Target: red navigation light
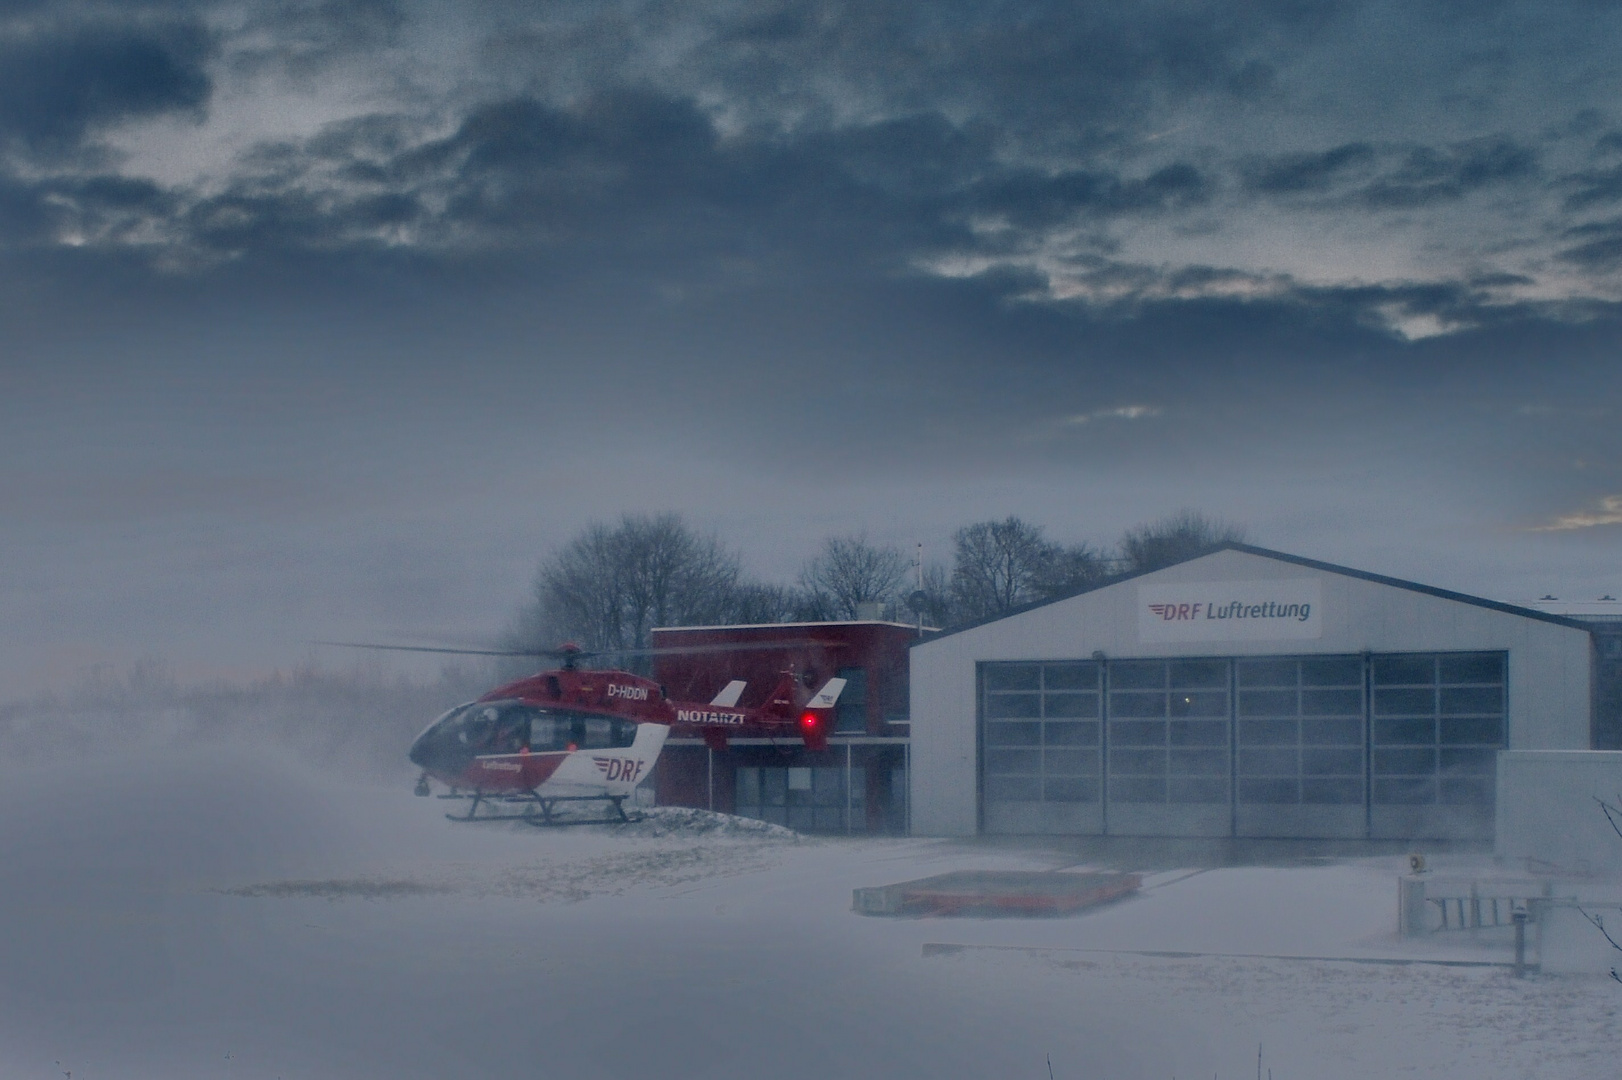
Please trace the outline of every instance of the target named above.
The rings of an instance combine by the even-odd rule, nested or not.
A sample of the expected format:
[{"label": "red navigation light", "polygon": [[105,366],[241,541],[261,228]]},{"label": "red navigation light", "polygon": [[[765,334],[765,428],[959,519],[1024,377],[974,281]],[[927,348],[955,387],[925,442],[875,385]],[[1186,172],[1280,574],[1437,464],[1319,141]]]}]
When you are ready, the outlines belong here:
[{"label": "red navigation light", "polygon": [[824,727],[825,718],[814,711],[808,709],[801,713],[799,721],[802,737],[808,750],[822,750],[826,748],[827,742],[827,733]]}]

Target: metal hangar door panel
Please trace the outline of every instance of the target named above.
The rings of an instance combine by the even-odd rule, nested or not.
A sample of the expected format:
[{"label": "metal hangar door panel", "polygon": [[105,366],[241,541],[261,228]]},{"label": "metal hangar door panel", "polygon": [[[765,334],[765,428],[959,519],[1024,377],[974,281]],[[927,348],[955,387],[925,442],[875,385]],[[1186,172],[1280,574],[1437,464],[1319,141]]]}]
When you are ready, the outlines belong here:
[{"label": "metal hangar door panel", "polygon": [[1371,711],[1370,835],[1376,838],[1490,839],[1494,833],[1497,752],[1506,746],[1506,656],[1501,652],[1374,655],[1370,660]]},{"label": "metal hangar door panel", "polygon": [[1107,667],[1107,729],[1106,825],[1110,835],[1173,836],[1229,836],[1232,831],[1231,788],[1231,662],[1225,659],[1154,659],[1111,661]]},{"label": "metal hangar door panel", "polygon": [[1237,731],[1235,831],[1239,836],[1293,838],[1362,838],[1366,833],[1366,706],[1363,656],[1353,655],[1240,659],[1235,662]]},{"label": "metal hangar door panel", "polygon": [[1101,792],[1102,740],[1100,666],[1092,661],[981,664],[980,732],[982,832],[1003,835],[1058,834],[1098,834],[1103,828]]}]

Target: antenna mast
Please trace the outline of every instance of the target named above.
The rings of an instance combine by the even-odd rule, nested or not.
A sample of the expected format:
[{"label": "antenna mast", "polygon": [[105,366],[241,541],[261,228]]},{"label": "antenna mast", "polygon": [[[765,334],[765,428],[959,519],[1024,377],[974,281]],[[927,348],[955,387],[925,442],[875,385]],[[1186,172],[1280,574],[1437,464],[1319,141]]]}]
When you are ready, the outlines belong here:
[{"label": "antenna mast", "polygon": [[923,600],[925,596],[923,581],[923,543],[918,541],[915,561],[916,571],[916,591],[914,595],[918,602],[914,604],[917,623],[917,635],[921,638],[923,634]]}]

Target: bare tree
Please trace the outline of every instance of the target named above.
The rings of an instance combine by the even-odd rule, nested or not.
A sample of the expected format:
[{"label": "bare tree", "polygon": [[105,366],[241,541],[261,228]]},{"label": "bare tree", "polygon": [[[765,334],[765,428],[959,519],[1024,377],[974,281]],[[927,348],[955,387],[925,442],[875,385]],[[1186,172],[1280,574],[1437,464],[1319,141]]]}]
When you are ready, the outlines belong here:
[{"label": "bare tree", "polygon": [[1034,588],[1041,598],[1048,599],[1074,594],[1104,584],[1111,578],[1110,561],[1086,542],[1067,547],[1055,546],[1048,559],[1038,570]]},{"label": "bare tree", "polygon": [[1011,516],[1003,521],[979,522],[960,529],[954,534],[955,561],[952,577],[952,589],[959,619],[970,620],[996,617],[1044,597],[1043,584],[1063,549],[1045,538],[1041,528]]},{"label": "bare tree", "polygon": [[921,615],[927,625],[939,628],[953,625],[961,620],[958,614],[959,606],[952,587],[952,575],[944,566],[932,562],[924,567],[921,587],[909,595],[908,608],[916,615]]},{"label": "bare tree", "polygon": [[858,617],[860,605],[875,602],[883,604],[893,603],[910,567],[907,558],[894,546],[873,544],[863,535],[828,538],[819,553],[806,564],[798,579],[812,608],[828,613],[823,617],[839,619],[854,619]]},{"label": "bare tree", "polygon": [[[1622,839],[1622,796],[1618,796],[1615,805],[1597,797],[1595,799],[1614,832]],[[1622,953],[1622,945],[1605,926],[1603,916],[1588,911],[1579,907],[1580,914],[1599,930],[1613,950]],[[1622,984],[1622,974],[1613,966],[1609,972],[1611,979]]]},{"label": "bare tree", "polygon": [[1186,508],[1171,516],[1127,531],[1120,542],[1122,558],[1127,572],[1146,572],[1188,560],[1213,551],[1225,544],[1242,542],[1247,538],[1243,527]]},{"label": "bare tree", "polygon": [[532,602],[520,611],[514,634],[516,646],[555,647],[561,638],[572,638],[589,647],[626,647],[624,619],[625,602],[623,592],[625,574],[617,530],[603,524],[593,524],[541,564],[534,581]]},{"label": "bare tree", "polygon": [[806,598],[800,590],[778,585],[758,582],[746,582],[736,585],[732,590],[724,612],[718,621],[733,624],[758,624],[787,622],[805,618]]},{"label": "bare tree", "polygon": [[542,563],[535,578],[533,600],[519,615],[513,636],[525,645],[550,646],[565,636],[591,649],[646,648],[652,626],[725,622],[738,611],[741,570],[738,557],[715,537],[695,532],[675,513],[658,516],[627,515],[615,526],[593,524]]},{"label": "bare tree", "polygon": [[647,647],[647,632],[654,626],[720,621],[728,610],[741,576],[740,559],[714,536],[694,533],[677,514],[666,514],[655,517],[627,516],[620,526],[622,559],[625,567],[623,594],[626,600],[626,647]]}]

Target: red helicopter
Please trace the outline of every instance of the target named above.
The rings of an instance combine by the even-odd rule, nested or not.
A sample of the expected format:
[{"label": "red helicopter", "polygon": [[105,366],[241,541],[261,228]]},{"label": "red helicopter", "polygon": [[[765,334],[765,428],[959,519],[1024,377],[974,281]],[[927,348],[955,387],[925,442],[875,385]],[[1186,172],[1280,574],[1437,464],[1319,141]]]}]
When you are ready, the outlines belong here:
[{"label": "red helicopter", "polygon": [[[747,684],[734,679],[708,703],[672,701],[658,682],[626,671],[581,669],[579,663],[597,654],[571,644],[545,651],[451,649],[330,642],[353,647],[496,656],[549,656],[561,659],[563,665],[501,686],[436,718],[414,741],[407,756],[422,771],[414,791],[422,797],[431,794],[430,779],[450,789],[440,797],[472,800],[465,814],[447,814],[451,820],[521,820],[537,826],[630,822],[623,803],[652,770],[673,726],[697,729],[711,746],[724,748],[727,736],[748,729],[770,736],[798,737],[810,749],[825,748],[833,711],[846,680],[831,677],[813,695],[790,667],[765,701],[752,709],[737,706]],[[607,802],[615,817],[584,819],[556,813],[560,803]],[[715,647],[615,651],[620,655],[713,651]]]}]

